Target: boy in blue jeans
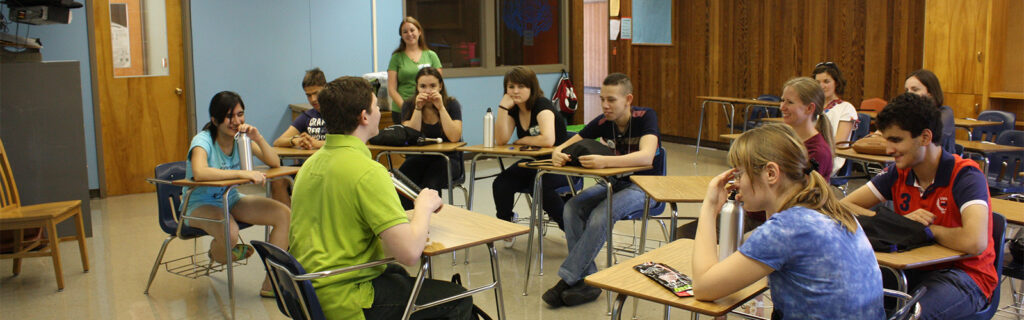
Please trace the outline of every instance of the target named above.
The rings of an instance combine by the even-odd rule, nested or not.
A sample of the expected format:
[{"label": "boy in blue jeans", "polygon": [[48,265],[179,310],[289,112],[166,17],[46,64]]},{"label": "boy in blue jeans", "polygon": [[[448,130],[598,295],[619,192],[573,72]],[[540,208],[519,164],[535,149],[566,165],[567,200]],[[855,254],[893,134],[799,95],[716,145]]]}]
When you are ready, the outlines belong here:
[{"label": "boy in blue jeans", "polygon": [[[655,164],[655,168],[635,173],[635,175],[658,175],[665,169],[660,167],[664,162],[655,158],[665,156],[657,152],[660,146],[660,136],[656,113],[650,108],[631,106],[633,100],[631,80],[625,75],[618,72],[606,76],[601,88],[602,114],[590,122],[574,137],[553,149],[552,158],[554,165],[561,166],[572,160],[569,155],[562,153],[563,149],[581,140],[601,138],[615,152],[615,156],[585,155],[578,159],[583,167],[597,169],[603,168],[644,166]],[[558,275],[561,279],[556,285],[543,294],[542,299],[553,307],[577,305],[595,300],[599,297],[601,290],[584,284],[583,278],[597,271],[594,260],[605,242],[609,225],[608,216],[607,186],[597,185],[582,191],[566,203],[563,216],[569,255],[559,269]],[[629,213],[643,209],[644,205],[652,206],[656,202],[644,203],[646,194],[637,186],[629,182],[628,177],[620,177],[612,197],[612,218],[615,222]]]}]

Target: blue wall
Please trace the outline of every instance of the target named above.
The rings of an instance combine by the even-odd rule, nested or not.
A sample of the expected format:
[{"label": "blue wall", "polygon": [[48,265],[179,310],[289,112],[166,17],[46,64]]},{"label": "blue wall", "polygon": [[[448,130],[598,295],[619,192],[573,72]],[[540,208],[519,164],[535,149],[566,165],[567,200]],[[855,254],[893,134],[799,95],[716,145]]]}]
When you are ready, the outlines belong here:
[{"label": "blue wall", "polygon": [[[85,130],[84,135],[87,153],[86,157],[87,161],[88,184],[90,189],[98,188],[98,169],[96,151],[96,143],[94,125],[91,80],[91,69],[89,57],[89,44],[87,24],[88,14],[84,7],[79,9],[72,9],[72,22],[68,25],[50,25],[30,26],[22,24],[10,24],[8,32],[12,34],[17,31],[19,36],[34,38],[40,38],[43,45],[42,54],[43,61],[53,61],[72,60],[79,61],[80,70],[83,117]],[[6,16],[9,12],[7,5],[0,5],[0,9]]]},{"label": "blue wall", "polygon": [[[371,2],[367,1],[351,1],[311,0],[301,5],[291,2],[271,2],[254,5],[237,0],[192,2],[192,15],[197,125],[201,126],[208,121],[208,99],[221,90],[237,91],[246,103],[246,121],[260,129],[268,137],[276,137],[290,125],[290,112],[286,105],[306,101],[299,86],[304,70],[316,66],[322,69],[329,80],[344,75],[360,75],[373,71]],[[482,144],[482,118],[487,107],[496,106],[502,95],[502,75],[446,79],[449,94],[459,99],[463,107],[464,139],[470,144]],[[403,17],[401,1],[377,1],[378,71],[385,71],[392,52],[399,42],[398,26]],[[558,73],[538,75],[541,86],[549,96],[558,78]]]},{"label": "blue wall", "polygon": [[[192,1],[193,49],[196,102],[196,124],[200,127],[208,121],[208,100],[219,90],[232,90],[240,93],[247,105],[247,120],[269,137],[276,137],[291,123],[287,104],[306,101],[299,85],[304,70],[317,66],[323,69],[329,79],[344,75],[359,75],[373,71],[371,3],[367,1],[314,0],[281,2],[265,1],[256,4],[246,1],[233,0],[229,1]],[[71,25],[26,26],[10,25],[11,32],[20,27],[19,35],[42,39],[44,61],[75,60],[80,62],[87,165],[90,190],[99,188],[98,171],[87,22],[89,12],[84,9],[74,9]],[[459,99],[464,108],[464,139],[471,144],[481,144],[481,120],[487,107],[496,105],[502,94],[501,76],[445,79],[450,94]],[[385,71],[392,51],[399,44],[398,25],[403,18],[401,1],[378,1],[378,71]],[[546,95],[550,95],[559,74],[542,74],[538,77]],[[6,6],[0,4],[0,10],[8,11]]]}]

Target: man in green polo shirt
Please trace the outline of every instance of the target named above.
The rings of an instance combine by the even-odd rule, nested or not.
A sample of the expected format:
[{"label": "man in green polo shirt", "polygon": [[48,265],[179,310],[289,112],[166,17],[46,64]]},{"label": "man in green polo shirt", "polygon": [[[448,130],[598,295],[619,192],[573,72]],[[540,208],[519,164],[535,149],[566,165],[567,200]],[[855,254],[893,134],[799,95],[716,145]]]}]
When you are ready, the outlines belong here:
[{"label": "man in green polo shirt", "polygon": [[[378,260],[391,255],[404,265],[417,266],[425,245],[430,217],[442,204],[436,190],[425,189],[418,195],[412,215],[408,217],[402,208],[388,172],[381,164],[372,160],[365,142],[378,133],[378,125],[381,115],[368,81],[355,77],[341,77],[329,83],[320,91],[319,100],[327,131],[325,145],[304,163],[297,176],[293,192],[289,250],[308,272],[331,270]],[[364,269],[313,281],[322,308],[329,319],[393,319],[401,316],[415,280],[399,265],[390,265]],[[468,297],[416,312],[413,318],[450,319],[470,319],[473,301]],[[428,279],[424,282],[417,302],[421,303],[464,292],[464,288],[453,283]]]}]

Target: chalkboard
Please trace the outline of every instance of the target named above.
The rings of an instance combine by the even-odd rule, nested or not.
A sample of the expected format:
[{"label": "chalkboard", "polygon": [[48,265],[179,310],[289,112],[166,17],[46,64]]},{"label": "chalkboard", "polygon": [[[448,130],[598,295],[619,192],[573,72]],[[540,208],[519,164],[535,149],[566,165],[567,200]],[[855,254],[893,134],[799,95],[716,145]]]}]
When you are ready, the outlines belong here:
[{"label": "chalkboard", "polygon": [[632,0],[632,44],[672,45],[672,40],[671,32],[672,30],[672,0]]}]

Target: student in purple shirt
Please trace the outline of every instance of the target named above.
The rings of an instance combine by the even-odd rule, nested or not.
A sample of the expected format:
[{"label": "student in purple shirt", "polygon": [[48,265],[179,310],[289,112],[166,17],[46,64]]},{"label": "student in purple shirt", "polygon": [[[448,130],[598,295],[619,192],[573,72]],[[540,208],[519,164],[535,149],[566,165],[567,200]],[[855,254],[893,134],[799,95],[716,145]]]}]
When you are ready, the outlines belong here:
[{"label": "student in purple shirt", "polygon": [[[306,71],[301,84],[307,100],[313,108],[304,112],[297,117],[289,128],[273,142],[272,147],[291,147],[305,149],[319,149],[324,143],[326,132],[326,127],[319,110],[318,93],[326,84],[325,74],[317,67]],[[279,179],[271,182],[271,197],[290,207],[291,201],[288,189],[289,185],[286,180]]]}]

